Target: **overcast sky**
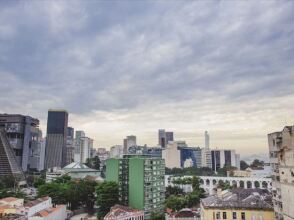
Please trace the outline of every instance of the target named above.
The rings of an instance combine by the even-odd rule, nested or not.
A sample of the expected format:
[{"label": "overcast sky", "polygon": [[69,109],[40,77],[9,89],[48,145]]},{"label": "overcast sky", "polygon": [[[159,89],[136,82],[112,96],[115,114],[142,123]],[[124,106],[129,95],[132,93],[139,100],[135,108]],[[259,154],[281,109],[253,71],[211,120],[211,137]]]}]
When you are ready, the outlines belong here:
[{"label": "overcast sky", "polygon": [[282,129],[285,124],[294,125],[294,1],[132,1],[92,1],[0,1],[0,112],[26,114],[40,119],[42,130],[46,130],[47,109],[52,108],[67,109],[70,114],[70,125],[79,130],[84,130],[90,137],[94,138],[96,147],[121,144],[124,136],[132,134],[136,135],[139,144],[157,145],[157,129],[162,128],[173,131],[177,140],[186,140],[190,146],[203,146],[205,129],[209,131],[211,138],[211,146],[221,148],[234,148],[242,154],[267,152],[267,134]]}]

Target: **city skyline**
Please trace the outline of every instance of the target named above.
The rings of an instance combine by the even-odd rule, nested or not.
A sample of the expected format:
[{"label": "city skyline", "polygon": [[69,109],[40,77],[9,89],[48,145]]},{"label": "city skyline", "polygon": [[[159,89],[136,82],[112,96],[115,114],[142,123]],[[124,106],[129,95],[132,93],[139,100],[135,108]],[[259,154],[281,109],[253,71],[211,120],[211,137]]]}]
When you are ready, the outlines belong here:
[{"label": "city skyline", "polygon": [[95,140],[94,147],[108,147],[123,143],[123,138],[130,135],[136,135],[138,144],[158,145],[158,128],[174,132],[175,140],[185,140],[189,146],[204,146],[204,131],[208,130],[210,137],[210,147],[232,148],[242,155],[254,153],[268,153],[267,134],[277,130],[286,125],[294,125],[294,89],[293,58],[294,44],[293,35],[294,3],[290,1],[276,2],[188,2],[184,3],[175,1],[168,4],[151,2],[94,2],[74,1],[69,4],[65,1],[51,2],[35,2],[14,1],[0,3],[0,77],[5,83],[1,84],[0,113],[29,115],[40,120],[40,127],[46,135],[47,109],[56,108],[66,109],[69,113],[69,125],[76,130],[82,130]]}]

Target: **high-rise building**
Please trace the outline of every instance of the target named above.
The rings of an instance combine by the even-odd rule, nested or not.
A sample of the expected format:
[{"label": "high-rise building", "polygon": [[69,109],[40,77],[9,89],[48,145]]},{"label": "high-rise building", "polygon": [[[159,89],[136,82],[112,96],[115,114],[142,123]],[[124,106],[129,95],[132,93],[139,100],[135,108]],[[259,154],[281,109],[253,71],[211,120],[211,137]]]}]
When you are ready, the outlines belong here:
[{"label": "high-rise building", "polygon": [[87,159],[90,158],[91,158],[91,154],[93,147],[93,139],[90,138],[85,136],[85,132],[83,131],[76,131],[76,138],[74,142],[75,145],[75,149],[74,160],[76,162],[82,163],[86,163]]},{"label": "high-rise building", "polygon": [[0,128],[0,177],[5,176],[13,176],[17,182],[25,180],[25,179],[21,166],[18,164],[14,149],[11,146],[5,130],[2,128]]},{"label": "high-rise building", "polygon": [[199,168],[202,167],[202,152],[200,148],[198,147],[181,147],[179,148],[180,152],[180,157],[181,157],[180,161],[181,165],[182,168],[187,167],[195,167]]},{"label": "high-rise building", "polygon": [[67,130],[67,134],[66,151],[66,163],[67,165],[73,162],[74,160],[74,128],[70,127],[68,127]]},{"label": "high-rise building", "polygon": [[46,142],[44,138],[42,138],[42,133],[39,129],[39,131],[38,135],[35,136],[34,135],[33,140],[30,145],[29,152],[29,162],[28,166],[30,170],[35,170],[39,171],[44,170],[45,152]]},{"label": "high-rise building", "polygon": [[228,166],[240,168],[240,164],[237,163],[241,162],[239,160],[240,156],[237,154],[236,154],[235,150],[219,150],[215,149],[217,150],[211,150],[211,154],[212,168],[216,173],[217,171],[217,170],[226,166]]},{"label": "high-rise building", "polygon": [[205,131],[205,148],[209,149],[210,147],[210,138],[208,132],[209,131]]},{"label": "high-rise building", "polygon": [[63,110],[57,110],[49,109],[48,113],[47,126],[46,148],[45,161],[45,165],[46,169],[56,167],[64,167],[66,164],[66,151],[67,137],[68,119],[68,115],[67,111]]},{"label": "high-rise building", "polygon": [[113,145],[110,149],[110,158],[119,158],[123,156],[123,146],[119,145],[115,145],[114,147]]},{"label": "high-rise building", "polygon": [[162,147],[163,148],[165,148],[169,142],[175,141],[174,140],[174,136],[173,132],[169,132],[164,130],[165,129],[159,129],[158,132],[158,145]]},{"label": "high-rise building", "polygon": [[209,148],[203,148],[201,149],[202,159],[202,167],[205,167],[212,168],[212,164],[211,151]]},{"label": "high-rise building", "polygon": [[124,154],[128,154],[128,151],[130,147],[137,146],[136,137],[137,136],[131,135],[129,136],[127,136],[123,141],[123,152]]},{"label": "high-rise building", "polygon": [[268,134],[268,141],[270,157],[270,163],[272,170],[272,176],[273,180],[272,185],[272,190],[275,218],[277,220],[294,220],[294,211],[293,207],[294,201],[294,126],[287,126],[281,131]]},{"label": "high-rise building", "polygon": [[116,181],[119,185],[119,193],[120,203],[135,208],[139,209],[144,211],[145,219],[150,219],[150,214],[153,212],[164,212],[165,190],[164,182],[165,168],[164,160],[160,158],[156,157],[132,155],[124,155],[123,158],[112,158],[107,160],[106,165],[106,181]]},{"label": "high-rise building", "polygon": [[179,148],[178,150],[179,143],[176,141],[172,142],[170,142],[162,151],[162,157],[165,161],[165,163],[166,167],[171,168],[180,168],[181,166],[181,154]]},{"label": "high-rise building", "polygon": [[[40,135],[41,133],[38,127],[39,125],[39,120],[31,117],[17,114],[0,114],[0,127],[4,128],[7,134],[8,139],[10,144],[14,151],[18,165],[22,168],[23,171],[27,171],[30,167],[29,167],[31,163],[35,163],[33,161],[29,161],[30,159],[35,160],[35,156],[39,157],[38,151]],[[32,154],[32,149],[34,151]]]}]

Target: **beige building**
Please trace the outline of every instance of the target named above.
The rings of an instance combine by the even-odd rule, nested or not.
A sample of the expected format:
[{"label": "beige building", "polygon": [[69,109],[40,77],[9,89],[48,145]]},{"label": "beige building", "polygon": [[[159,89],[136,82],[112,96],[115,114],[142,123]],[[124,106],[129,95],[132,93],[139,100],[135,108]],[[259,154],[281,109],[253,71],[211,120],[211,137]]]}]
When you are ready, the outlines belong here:
[{"label": "beige building", "polygon": [[168,143],[166,148],[162,150],[162,158],[165,159],[165,163],[166,167],[171,168],[180,168],[181,166],[180,154],[180,150],[178,150],[178,145],[179,143],[175,141]]},{"label": "beige building", "polygon": [[273,182],[273,200],[275,215],[276,220],[293,220],[294,218],[294,160],[294,126],[287,126],[281,131],[268,134],[268,140],[270,157],[270,161],[272,170]]},{"label": "beige building", "polygon": [[230,191],[227,190],[223,191],[218,191],[216,195],[211,196],[201,200],[201,220],[274,220],[274,212],[271,200],[271,195],[268,190],[256,189],[239,189],[241,188]]}]

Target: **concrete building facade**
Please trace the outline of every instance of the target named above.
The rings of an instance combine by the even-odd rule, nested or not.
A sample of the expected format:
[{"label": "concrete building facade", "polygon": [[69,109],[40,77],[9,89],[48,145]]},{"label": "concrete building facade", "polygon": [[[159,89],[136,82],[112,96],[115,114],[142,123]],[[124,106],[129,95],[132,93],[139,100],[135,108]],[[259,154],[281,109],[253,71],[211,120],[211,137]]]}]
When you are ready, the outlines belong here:
[{"label": "concrete building facade", "polygon": [[273,200],[275,215],[276,220],[294,220],[294,211],[293,207],[294,201],[294,126],[287,126],[281,131],[268,134],[268,140],[270,159],[270,164],[272,169],[273,185]]},{"label": "concrete building facade", "polygon": [[240,168],[240,156],[237,154],[236,154],[235,150],[228,150],[230,149],[224,150],[225,149],[220,150],[216,149],[217,150],[211,150],[211,156],[212,168],[216,173],[217,171],[217,170],[226,166],[230,166],[237,167],[239,170]]},{"label": "concrete building facade", "polygon": [[39,120],[31,117],[17,114],[0,114],[0,126],[6,131],[9,142],[14,151],[18,165],[22,168],[23,171],[27,171],[29,169],[38,169],[38,165],[35,161],[40,157],[40,139],[42,138],[42,134],[39,128]]},{"label": "concrete building facade", "polygon": [[56,167],[64,167],[66,164],[66,143],[67,137],[68,119],[68,115],[67,111],[63,110],[57,110],[49,109],[48,113],[47,124],[46,150],[45,157],[45,167],[46,169]]},{"label": "concrete building facade", "polygon": [[160,158],[153,157],[141,155],[124,155],[124,158],[111,158],[107,160],[106,171],[106,181],[114,181],[119,184],[119,188],[120,202],[133,208],[136,208],[144,211],[145,219],[149,219],[152,211],[163,212],[164,210],[165,192],[164,179],[165,167],[164,160]]}]

